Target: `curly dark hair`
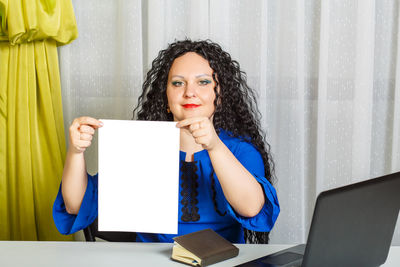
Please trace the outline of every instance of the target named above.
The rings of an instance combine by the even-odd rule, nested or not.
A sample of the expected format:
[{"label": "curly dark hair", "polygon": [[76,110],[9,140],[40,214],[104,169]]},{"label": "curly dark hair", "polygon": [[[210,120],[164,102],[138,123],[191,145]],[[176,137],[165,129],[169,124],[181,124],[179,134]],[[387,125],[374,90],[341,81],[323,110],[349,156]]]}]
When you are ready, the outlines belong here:
[{"label": "curly dark hair", "polygon": [[[169,44],[168,48],[160,51],[157,57],[152,63],[152,65],[145,78],[142,88],[142,93],[139,98],[137,106],[134,110],[134,115],[140,120],[167,121],[173,121],[173,114],[167,112],[168,104],[166,92],[169,71],[174,60],[188,52],[194,52],[201,56],[208,61],[210,66],[213,71],[213,79],[215,83],[214,91],[216,96],[214,101],[215,111],[213,118],[213,124],[217,134],[222,129],[229,135],[251,143],[255,146],[261,155],[264,163],[265,171],[265,176],[271,184],[275,179],[274,170],[274,164],[270,154],[270,146],[265,139],[265,135],[262,131],[260,123],[261,115],[257,108],[257,104],[255,92],[248,86],[246,74],[240,70],[240,64],[231,58],[230,54],[224,51],[221,46],[209,40],[199,41],[183,40]],[[244,229],[246,243],[268,243],[269,232],[257,232]],[[212,179],[212,186],[214,206],[215,210],[222,216],[224,215],[218,209],[215,198],[215,183]],[[211,178],[215,176],[212,173]]]}]

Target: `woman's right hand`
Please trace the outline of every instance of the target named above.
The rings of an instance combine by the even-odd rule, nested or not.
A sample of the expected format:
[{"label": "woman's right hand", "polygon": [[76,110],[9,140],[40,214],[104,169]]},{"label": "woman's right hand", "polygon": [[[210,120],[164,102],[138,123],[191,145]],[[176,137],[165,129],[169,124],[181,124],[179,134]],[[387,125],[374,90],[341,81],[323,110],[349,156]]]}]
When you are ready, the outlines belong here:
[{"label": "woman's right hand", "polygon": [[69,129],[69,139],[70,143],[69,148],[75,153],[82,153],[91,145],[91,141],[95,132],[95,130],[103,126],[103,123],[100,121],[91,117],[81,117],[74,119]]}]

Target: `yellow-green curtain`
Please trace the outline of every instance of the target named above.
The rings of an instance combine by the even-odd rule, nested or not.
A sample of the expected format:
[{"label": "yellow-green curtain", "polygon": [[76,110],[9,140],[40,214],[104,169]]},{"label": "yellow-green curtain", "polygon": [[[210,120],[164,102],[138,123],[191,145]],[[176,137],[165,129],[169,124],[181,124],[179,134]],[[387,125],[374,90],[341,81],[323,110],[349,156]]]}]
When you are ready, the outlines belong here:
[{"label": "yellow-green curtain", "polygon": [[62,174],[66,150],[63,121],[57,46],[66,44],[77,38],[77,28],[71,0],[0,0],[0,240],[73,240],[72,236],[63,236],[58,233],[52,218],[52,205],[57,193]]}]

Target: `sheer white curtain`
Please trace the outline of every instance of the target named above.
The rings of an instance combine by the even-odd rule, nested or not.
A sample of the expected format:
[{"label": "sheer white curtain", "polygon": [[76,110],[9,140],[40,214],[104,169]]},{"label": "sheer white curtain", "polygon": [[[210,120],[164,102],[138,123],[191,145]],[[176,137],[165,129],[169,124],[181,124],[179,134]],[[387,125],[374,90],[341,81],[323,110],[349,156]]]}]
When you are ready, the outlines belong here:
[{"label": "sheer white curtain", "polygon": [[[277,188],[282,211],[271,236],[271,243],[305,243],[316,197],[321,191],[400,170],[400,103],[399,2],[395,0],[337,0],[333,1],[303,0],[248,1],[216,0],[135,1],[127,0],[73,0],[80,36],[72,45],[59,48],[65,124],[67,130],[73,118],[84,115],[100,118],[131,119],[144,75],[158,52],[172,42],[187,37],[193,39],[210,39],[221,44],[239,63],[248,76],[248,82],[259,93],[259,106],[276,165]],[[96,141],[86,154],[88,169],[93,174],[97,169]],[[398,226],[392,243],[400,245],[400,230]]]}]

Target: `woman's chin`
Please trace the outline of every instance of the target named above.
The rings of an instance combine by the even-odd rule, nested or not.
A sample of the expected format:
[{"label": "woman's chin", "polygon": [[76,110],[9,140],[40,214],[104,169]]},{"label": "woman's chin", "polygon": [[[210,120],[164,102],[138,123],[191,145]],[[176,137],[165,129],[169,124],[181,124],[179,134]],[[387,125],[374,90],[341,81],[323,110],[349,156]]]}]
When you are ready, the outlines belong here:
[{"label": "woman's chin", "polygon": [[196,112],[185,112],[184,115],[183,113],[181,117],[180,115],[181,120],[192,118],[196,117],[200,117],[201,115]]}]

